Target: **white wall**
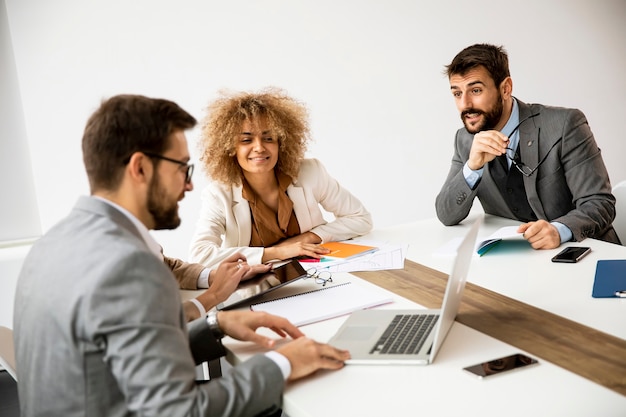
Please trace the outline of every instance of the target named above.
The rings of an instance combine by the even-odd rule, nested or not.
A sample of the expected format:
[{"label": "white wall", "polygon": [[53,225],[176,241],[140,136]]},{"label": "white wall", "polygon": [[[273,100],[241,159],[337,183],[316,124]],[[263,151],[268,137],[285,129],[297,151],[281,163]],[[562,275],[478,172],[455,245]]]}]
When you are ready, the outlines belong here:
[{"label": "white wall", "polygon": [[[525,101],[581,108],[585,112],[602,150],[613,182],[626,178],[624,129],[626,80],[625,76],[626,4],[623,0],[523,0],[502,2],[497,0],[455,1],[363,0],[259,1],[161,0],[6,0],[33,165],[34,179],[44,232],[67,213],[79,195],[89,193],[79,146],[85,121],[102,98],[121,93],[137,93],[172,99],[200,119],[209,100],[221,89],[256,89],[270,85],[280,86],[309,106],[315,142],[307,155],[321,159],[332,174],[361,199],[371,211],[378,227],[434,216],[434,199],[448,171],[454,132],[461,126],[442,68],[464,47],[477,42],[503,44],[509,51],[515,95]],[[181,204],[182,225],[177,231],[156,233],[168,254],[185,258],[199,207],[199,190],[205,183],[200,169],[194,179],[196,188]],[[188,134],[193,154],[196,150],[197,130]]]},{"label": "white wall", "polygon": [[41,234],[40,217],[35,193],[29,146],[27,139],[25,123],[16,67],[4,0],[0,0],[0,145],[0,188],[2,192],[2,202],[0,206],[0,248],[30,240],[36,240]]}]

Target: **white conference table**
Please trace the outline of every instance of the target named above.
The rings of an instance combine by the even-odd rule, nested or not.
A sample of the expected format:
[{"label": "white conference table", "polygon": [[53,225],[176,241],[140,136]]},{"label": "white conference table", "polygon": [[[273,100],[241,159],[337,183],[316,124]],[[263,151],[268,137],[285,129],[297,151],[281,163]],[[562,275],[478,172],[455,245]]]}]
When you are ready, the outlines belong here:
[{"label": "white conference table", "polygon": [[[531,368],[483,380],[476,379],[462,371],[463,367],[518,352],[517,348],[461,324],[455,323],[434,363],[427,366],[365,366],[349,365],[337,372],[321,372],[288,386],[285,392],[283,409],[289,417],[338,416],[407,416],[425,413],[444,416],[530,416],[626,416],[626,397],[538,357],[540,364]],[[537,251],[519,244],[506,250],[495,248],[483,257],[475,257],[470,268],[469,281],[496,292],[621,338],[626,338],[626,299],[593,299],[591,295],[596,259],[626,258],[626,248],[589,239],[579,244],[593,247],[593,252],[577,264],[553,264],[549,259],[559,250]],[[363,239],[410,245],[407,258],[429,267],[448,273],[453,261],[453,256],[437,256],[438,251],[464,234],[475,215],[458,226],[444,227],[435,218],[375,231]],[[320,341],[328,341],[346,318],[340,317],[301,327],[306,335]],[[224,343],[229,352],[227,359],[235,364],[263,351],[255,346],[225,338]],[[508,220],[487,216],[478,237],[483,239],[502,226],[516,224]],[[418,305],[391,292],[395,302],[378,308],[404,308]],[[363,285],[373,285],[348,273],[338,273],[333,275],[336,283],[351,280]],[[283,295],[280,291],[292,292],[299,289],[289,286],[298,284],[303,291],[313,284],[308,280],[276,290],[275,296]]]},{"label": "white conference table", "polygon": [[[626,340],[626,299],[596,299],[591,296],[597,261],[603,259],[626,259],[626,247],[592,239],[587,239],[581,242],[569,242],[554,250],[534,250],[526,241],[505,242],[494,248],[481,257],[475,255],[469,273],[468,281],[498,293]],[[445,227],[435,218],[375,231],[367,239],[409,244],[407,259],[449,274],[453,260],[453,256],[443,254],[446,248],[451,245],[468,230],[473,220],[480,214],[474,214],[457,226]],[[574,264],[552,263],[551,258],[566,246],[589,246],[593,251],[579,262]],[[512,220],[486,215],[477,240],[483,240],[501,227],[521,224]]]}]

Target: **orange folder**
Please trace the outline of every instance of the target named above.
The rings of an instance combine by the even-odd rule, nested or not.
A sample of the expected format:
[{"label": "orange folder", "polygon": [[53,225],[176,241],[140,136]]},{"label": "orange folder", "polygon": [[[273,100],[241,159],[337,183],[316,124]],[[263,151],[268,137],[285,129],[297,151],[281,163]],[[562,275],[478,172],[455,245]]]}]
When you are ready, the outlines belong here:
[{"label": "orange folder", "polygon": [[322,256],[324,257],[346,259],[367,254],[379,249],[376,247],[370,246],[344,242],[328,242],[321,245],[321,246],[329,249],[332,251],[329,253]]}]

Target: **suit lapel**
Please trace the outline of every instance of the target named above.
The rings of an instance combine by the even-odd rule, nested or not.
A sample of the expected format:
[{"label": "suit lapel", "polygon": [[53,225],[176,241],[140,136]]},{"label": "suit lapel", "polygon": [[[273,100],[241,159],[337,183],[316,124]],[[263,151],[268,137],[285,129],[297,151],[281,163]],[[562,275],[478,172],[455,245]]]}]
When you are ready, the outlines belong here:
[{"label": "suit lapel", "polygon": [[[249,242],[244,245],[249,245],[251,233],[251,220],[250,207],[247,201],[242,197],[242,186],[232,186],[232,211],[239,226],[239,242]],[[313,220],[308,208],[303,188],[292,183],[287,187],[287,194],[293,203],[293,208],[301,231],[307,231],[313,229]]]},{"label": "suit lapel", "polygon": [[291,183],[287,189],[287,194],[293,203],[293,208],[301,231],[307,231],[313,229],[313,222],[311,214],[307,205],[307,202],[304,193],[303,188]]},{"label": "suit lapel", "polygon": [[[521,125],[519,129],[519,141],[518,148],[521,161],[530,169],[537,167],[539,160],[539,142],[541,115],[530,119]],[[524,176],[523,180],[525,189],[529,203],[538,218],[545,218],[545,213],[536,191],[537,172],[528,177]],[[539,111],[517,99],[519,108],[519,119],[521,120]]]},{"label": "suit lapel", "polygon": [[238,224],[237,228],[239,233],[238,237],[238,241],[241,246],[245,246],[249,245],[252,230],[251,229],[252,217],[251,219],[250,207],[249,203],[242,197],[242,185],[237,186],[232,186],[232,210],[235,220]]}]

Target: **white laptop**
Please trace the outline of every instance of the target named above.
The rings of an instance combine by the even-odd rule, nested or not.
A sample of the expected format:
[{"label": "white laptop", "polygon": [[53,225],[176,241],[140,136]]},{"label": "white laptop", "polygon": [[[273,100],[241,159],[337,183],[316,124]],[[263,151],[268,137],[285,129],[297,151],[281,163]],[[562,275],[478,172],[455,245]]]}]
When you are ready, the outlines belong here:
[{"label": "white laptop", "polygon": [[[352,313],[328,343],[332,345],[350,351],[352,358],[345,363],[374,365],[379,364],[407,364],[426,365],[432,363],[457,315],[472,258],[475,251],[477,234],[482,220],[482,215],[474,223],[459,246],[453,268],[448,280],[441,309],[371,310],[360,310]],[[406,336],[406,340],[398,341],[396,336]],[[422,326],[419,329],[410,326]]]}]

